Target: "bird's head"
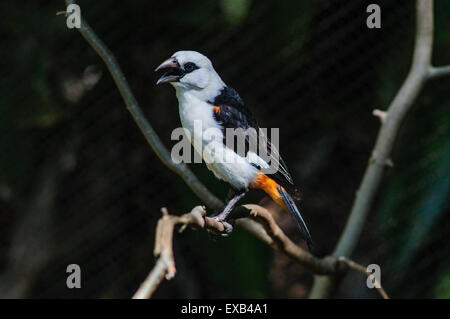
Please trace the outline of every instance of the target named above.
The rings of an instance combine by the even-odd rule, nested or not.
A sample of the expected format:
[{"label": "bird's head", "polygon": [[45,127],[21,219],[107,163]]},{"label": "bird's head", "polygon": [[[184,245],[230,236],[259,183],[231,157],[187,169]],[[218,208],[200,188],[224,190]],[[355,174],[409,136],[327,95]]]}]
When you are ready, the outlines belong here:
[{"label": "bird's head", "polygon": [[177,91],[186,92],[188,91],[197,95],[202,95],[206,98],[209,98],[209,95],[213,96],[225,85],[214,69],[211,62],[207,57],[200,53],[195,51],[178,51],[156,68],[155,71],[164,70],[164,74],[158,79],[157,84],[164,83],[169,83],[173,85]]}]

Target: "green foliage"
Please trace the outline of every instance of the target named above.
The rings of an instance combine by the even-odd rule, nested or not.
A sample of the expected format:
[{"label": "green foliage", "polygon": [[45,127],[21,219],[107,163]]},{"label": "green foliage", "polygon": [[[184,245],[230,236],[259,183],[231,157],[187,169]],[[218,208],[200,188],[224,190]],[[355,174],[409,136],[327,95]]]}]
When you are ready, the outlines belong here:
[{"label": "green foliage", "polygon": [[235,25],[239,24],[244,21],[248,14],[251,2],[251,0],[221,0],[220,5],[224,13],[226,20],[231,24]]}]

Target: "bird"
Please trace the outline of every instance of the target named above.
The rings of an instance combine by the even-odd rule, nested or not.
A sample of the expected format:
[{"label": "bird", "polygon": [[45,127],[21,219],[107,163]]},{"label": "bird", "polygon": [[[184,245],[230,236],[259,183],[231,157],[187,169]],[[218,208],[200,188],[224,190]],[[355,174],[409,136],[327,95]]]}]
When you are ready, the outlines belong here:
[{"label": "bird", "polygon": [[[251,189],[261,189],[286,211],[290,212],[298,227],[301,236],[311,251],[312,239],[307,226],[295,202],[290,194],[296,194],[297,190],[287,166],[279,154],[278,150],[260,128],[249,109],[245,104],[236,90],[226,84],[215,70],[209,58],[199,52],[186,50],[175,52],[171,57],[160,64],[155,70],[164,72],[155,84],[169,83],[174,87],[179,106],[179,113],[182,126],[190,134],[190,141],[195,149],[202,157],[207,167],[217,177],[230,185],[230,189],[225,206],[214,218],[232,230],[232,225],[226,221],[237,202]],[[226,135],[229,129],[241,129],[256,132],[257,141],[270,151],[269,158],[263,158],[248,145],[252,141],[249,136],[245,136],[245,149],[239,153],[234,144],[230,146],[227,142]],[[213,138],[205,136],[208,129],[215,131]],[[195,134],[195,126],[201,123],[201,134]],[[224,153],[230,160],[223,160]],[[216,153],[221,153],[222,157],[218,159]]]}]

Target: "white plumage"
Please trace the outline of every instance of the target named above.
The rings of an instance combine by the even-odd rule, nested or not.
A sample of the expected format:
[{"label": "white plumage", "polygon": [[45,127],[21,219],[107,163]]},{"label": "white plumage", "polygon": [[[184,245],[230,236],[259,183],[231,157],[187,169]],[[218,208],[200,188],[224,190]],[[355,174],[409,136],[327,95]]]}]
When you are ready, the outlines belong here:
[{"label": "white plumage", "polygon": [[[249,185],[254,179],[258,171],[250,162],[268,165],[264,161],[255,154],[251,152],[248,153],[246,158],[240,156],[232,150],[226,147],[223,143],[223,135],[221,125],[214,119],[212,106],[201,100],[189,91],[181,89],[174,85],[177,89],[177,96],[179,103],[179,110],[182,126],[189,131],[194,149],[201,154],[209,170],[213,172],[216,177],[229,183],[236,189],[247,189]],[[201,132],[197,131],[201,128]],[[218,92],[213,95],[218,95]]]}]

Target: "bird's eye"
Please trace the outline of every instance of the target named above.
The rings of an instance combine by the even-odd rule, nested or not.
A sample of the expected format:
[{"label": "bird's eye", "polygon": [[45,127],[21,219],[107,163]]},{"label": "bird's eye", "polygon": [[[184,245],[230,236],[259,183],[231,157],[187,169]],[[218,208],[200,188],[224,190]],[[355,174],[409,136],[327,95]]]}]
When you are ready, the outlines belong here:
[{"label": "bird's eye", "polygon": [[184,64],[184,69],[186,73],[192,72],[193,71],[198,68],[196,64],[191,62],[188,62]]}]

